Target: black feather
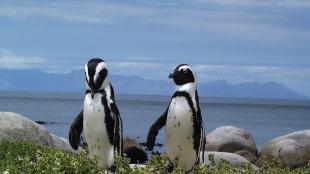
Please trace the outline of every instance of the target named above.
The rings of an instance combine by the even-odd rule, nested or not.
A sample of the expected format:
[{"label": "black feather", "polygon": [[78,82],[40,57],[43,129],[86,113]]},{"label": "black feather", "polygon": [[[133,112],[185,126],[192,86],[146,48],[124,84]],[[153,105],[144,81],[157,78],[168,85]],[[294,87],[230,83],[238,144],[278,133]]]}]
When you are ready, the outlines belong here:
[{"label": "black feather", "polygon": [[80,112],[80,113],[75,119],[71,125],[69,132],[69,140],[70,144],[73,149],[77,150],[80,143],[80,137],[83,130],[83,111]]}]

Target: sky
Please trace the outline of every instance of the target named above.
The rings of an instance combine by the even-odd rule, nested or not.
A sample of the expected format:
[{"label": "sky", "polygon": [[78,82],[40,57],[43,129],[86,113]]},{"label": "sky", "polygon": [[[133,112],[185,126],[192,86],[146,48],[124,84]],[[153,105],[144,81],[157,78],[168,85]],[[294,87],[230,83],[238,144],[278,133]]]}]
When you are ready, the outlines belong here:
[{"label": "sky", "polygon": [[223,79],[233,84],[256,81],[261,83],[271,81],[280,83],[297,92],[310,96],[310,0],[163,0],[151,1],[147,0],[95,1],[52,1],[30,0],[24,1],[0,0],[0,69],[38,69],[50,73],[68,73],[73,70],[82,69],[89,58],[100,57],[107,61],[112,74],[135,75],[148,79],[161,80],[168,80],[167,76],[175,66],[181,63],[186,63],[192,65],[197,73],[199,82],[204,82]]}]

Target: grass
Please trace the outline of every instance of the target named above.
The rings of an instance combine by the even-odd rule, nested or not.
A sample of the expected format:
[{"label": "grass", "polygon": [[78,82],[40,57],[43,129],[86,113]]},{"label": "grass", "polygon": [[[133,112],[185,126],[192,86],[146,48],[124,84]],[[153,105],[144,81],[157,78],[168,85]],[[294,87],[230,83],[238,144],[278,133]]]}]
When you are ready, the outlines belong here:
[{"label": "grass", "polygon": [[[88,158],[86,152],[83,152],[79,155],[75,155],[71,153],[25,142],[14,142],[6,140],[2,140],[0,143],[0,173],[7,171],[10,173],[26,173],[24,174],[33,173],[76,173],[108,173],[105,171],[96,166],[96,161]],[[128,158],[117,157],[116,160],[117,170],[116,172],[120,174],[158,174],[167,173],[168,160],[166,156],[153,156],[148,162],[145,168],[130,168]],[[232,174],[236,173],[247,174],[252,174],[256,173],[250,166],[246,164],[241,168],[231,168],[228,162],[223,160],[217,166],[201,166],[196,168],[196,173],[201,174]],[[310,161],[307,166],[295,169],[290,169],[286,168],[278,161],[274,160],[274,161],[263,166],[261,170],[257,173],[263,174],[293,174],[297,173],[300,174],[310,174]],[[179,167],[175,167],[173,174],[185,173]],[[212,160],[212,155],[208,158]]]}]

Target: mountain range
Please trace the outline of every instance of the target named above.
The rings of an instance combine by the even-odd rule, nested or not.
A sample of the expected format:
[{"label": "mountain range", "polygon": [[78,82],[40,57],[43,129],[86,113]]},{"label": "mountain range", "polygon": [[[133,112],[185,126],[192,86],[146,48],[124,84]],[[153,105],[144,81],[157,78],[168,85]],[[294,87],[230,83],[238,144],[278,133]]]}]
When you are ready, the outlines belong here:
[{"label": "mountain range", "polygon": [[[84,72],[81,70],[76,70],[66,74],[58,73],[46,73],[36,69],[20,70],[0,69],[0,90],[21,91],[32,91],[55,92],[83,92],[85,87],[84,83]],[[290,89],[283,85],[275,82],[268,82],[264,83],[252,82],[243,83],[235,85],[231,84],[224,80],[219,80],[217,81],[213,81],[201,83],[198,84],[198,92],[200,96],[225,97],[254,98],[290,99],[309,99],[308,97]],[[146,79],[136,76],[111,75],[110,79],[116,93],[119,94],[128,94],[151,95],[171,95],[174,89],[174,84],[170,81],[159,80],[159,81]]]}]

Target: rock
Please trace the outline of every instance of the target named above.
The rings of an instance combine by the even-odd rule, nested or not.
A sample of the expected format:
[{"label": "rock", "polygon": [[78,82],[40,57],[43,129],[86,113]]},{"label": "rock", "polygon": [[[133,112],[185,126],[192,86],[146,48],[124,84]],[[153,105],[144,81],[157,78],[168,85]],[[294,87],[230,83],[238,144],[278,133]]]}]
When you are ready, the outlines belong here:
[{"label": "rock", "polygon": [[[228,161],[231,167],[239,168],[243,166],[242,165],[247,163],[251,164],[252,168],[257,171],[259,170],[259,168],[251,163],[250,161],[243,157],[239,155],[233,153],[223,152],[209,151],[205,151],[204,156],[205,162],[202,164],[209,165],[217,165],[220,161],[222,159]],[[213,154],[214,156],[214,163],[212,163],[209,159],[209,155],[210,155]]]},{"label": "rock", "polygon": [[251,152],[247,150],[241,150],[234,152],[234,153],[243,157],[247,159],[252,163],[255,163],[253,162],[257,161],[258,157]]},{"label": "rock", "polygon": [[256,165],[261,166],[266,162],[270,161],[273,159],[279,159],[283,162],[286,167],[293,168],[299,167],[305,165],[310,159],[310,130],[305,130],[303,131],[294,132],[290,134],[289,134],[273,139],[266,144],[263,148],[260,154],[259,158],[256,163]]},{"label": "rock", "polygon": [[126,154],[129,159],[130,157],[130,163],[135,164],[140,164],[146,162],[148,160],[147,155],[142,146],[139,145],[136,140],[132,138],[126,137],[123,141],[123,152]]},{"label": "rock", "polygon": [[234,153],[242,150],[246,150],[247,152],[248,153],[252,153],[252,155],[249,154],[244,156],[246,157],[250,157],[249,160],[254,160],[253,156],[258,156],[258,152],[254,139],[249,133],[242,129],[230,126],[223,126],[216,129],[206,136],[206,150],[209,151],[229,152]]},{"label": "rock", "polygon": [[36,123],[41,125],[44,124],[49,124],[47,122],[43,121],[35,121]]},{"label": "rock", "polygon": [[76,151],[72,149],[70,145],[68,140],[62,138],[50,133],[47,129],[33,121],[23,116],[10,112],[0,112],[0,140],[3,139],[9,139],[15,141],[26,141],[34,143],[59,149],[70,151],[74,153],[78,153],[80,151]]},{"label": "rock", "polygon": [[56,122],[49,122],[37,120],[36,122],[35,120],[36,123],[42,125],[55,124],[60,124]]}]

